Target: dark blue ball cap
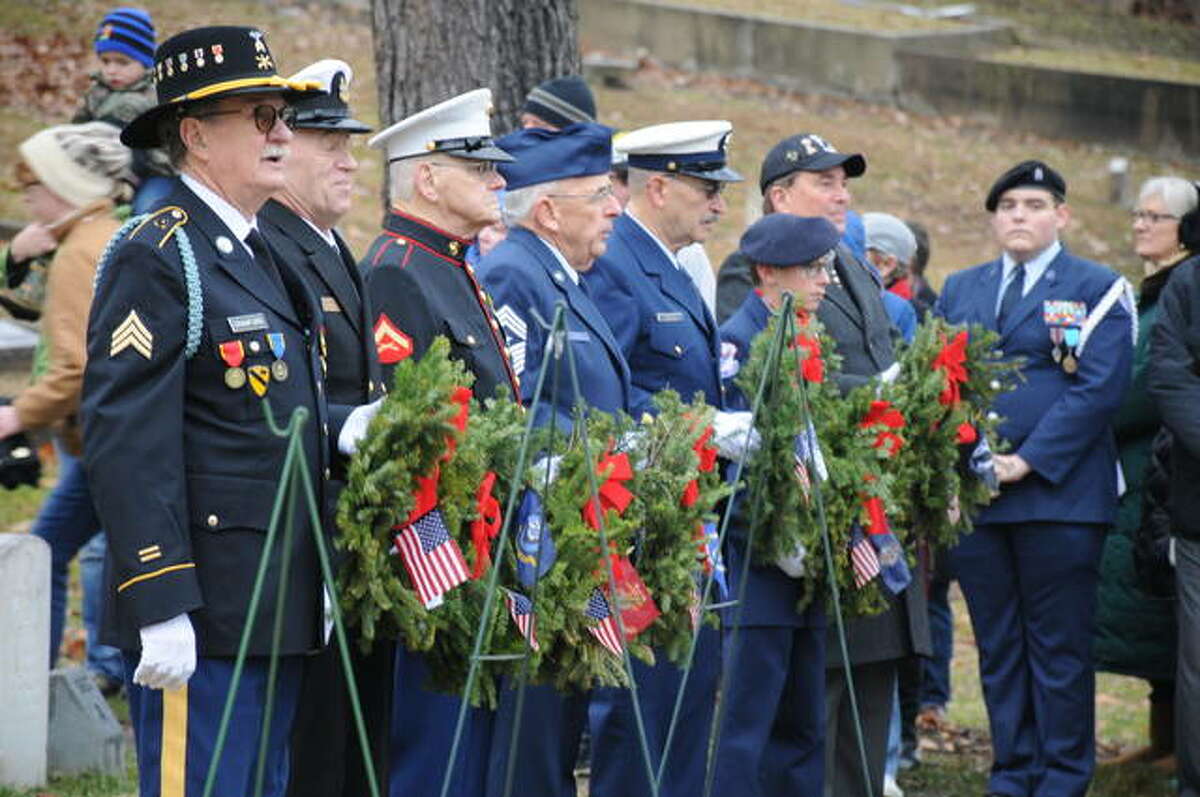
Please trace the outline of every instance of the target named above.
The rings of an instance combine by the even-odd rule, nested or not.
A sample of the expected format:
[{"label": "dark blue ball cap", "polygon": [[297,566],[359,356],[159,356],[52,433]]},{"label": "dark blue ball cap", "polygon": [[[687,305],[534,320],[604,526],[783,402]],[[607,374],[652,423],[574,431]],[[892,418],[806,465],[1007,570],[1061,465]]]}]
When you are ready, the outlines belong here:
[{"label": "dark blue ball cap", "polygon": [[819,172],[839,166],[843,167],[848,178],[860,177],[866,170],[866,160],[860,153],[841,153],[831,144],[818,135],[811,133],[803,133],[786,138],[775,145],[765,157],[760,170],[760,190],[765,193],[767,186],[776,180],[795,171]]},{"label": "dark blue ball cap", "polygon": [[999,177],[990,190],[985,201],[985,207],[988,212],[994,212],[1002,195],[1008,190],[1021,187],[1039,188],[1048,191],[1061,201],[1066,198],[1066,184],[1064,178],[1056,171],[1043,162],[1036,160],[1026,160],[1011,168]]},{"label": "dark blue ball cap", "polygon": [[752,263],[780,267],[787,267],[803,265],[816,260],[835,248],[840,238],[837,228],[824,217],[802,217],[784,213],[772,213],[761,218],[748,228],[740,238],[739,252]]},{"label": "dark blue ball cap", "polygon": [[532,128],[516,131],[496,141],[496,145],[512,156],[514,161],[497,164],[506,181],[507,189],[511,190],[567,178],[606,174],[610,171],[612,162],[612,128],[596,123],[572,123],[558,130]]}]

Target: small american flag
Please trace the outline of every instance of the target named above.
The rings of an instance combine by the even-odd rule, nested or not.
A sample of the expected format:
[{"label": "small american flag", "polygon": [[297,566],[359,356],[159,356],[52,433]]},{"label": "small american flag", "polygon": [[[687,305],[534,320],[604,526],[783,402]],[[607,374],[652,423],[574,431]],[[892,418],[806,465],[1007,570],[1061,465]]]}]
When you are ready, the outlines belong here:
[{"label": "small american flag", "polygon": [[512,618],[520,631],[523,638],[527,638],[532,649],[539,650],[539,644],[536,638],[535,627],[536,623],[532,603],[527,597],[510,590],[504,590],[504,597]]},{"label": "small american flag", "polygon": [[450,537],[439,510],[434,509],[401,530],[395,538],[395,545],[420,598],[427,609],[435,608],[442,603],[442,596],[452,588],[468,580],[469,572],[464,558],[456,542]]},{"label": "small american flag", "polygon": [[856,523],[851,530],[851,536],[850,555],[855,578],[855,586],[860,589],[880,573],[880,562],[873,546]]},{"label": "small american flag", "polygon": [[585,614],[590,620],[598,621],[596,625],[590,626],[588,630],[607,649],[615,655],[621,656],[623,648],[623,643],[607,600],[599,588],[595,588],[592,593],[587,603]]}]

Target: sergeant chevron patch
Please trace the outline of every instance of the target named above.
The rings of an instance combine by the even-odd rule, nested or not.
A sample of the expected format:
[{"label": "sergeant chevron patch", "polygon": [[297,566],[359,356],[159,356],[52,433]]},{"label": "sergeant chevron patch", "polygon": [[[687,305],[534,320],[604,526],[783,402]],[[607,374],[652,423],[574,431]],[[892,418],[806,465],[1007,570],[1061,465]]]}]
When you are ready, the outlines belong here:
[{"label": "sergeant chevron patch", "polygon": [[131,348],[148,360],[152,357],[153,336],[135,310],[131,310],[124,320],[119,324],[112,334],[110,346],[110,357],[115,357],[127,348]]},{"label": "sergeant chevron patch", "polygon": [[378,358],[382,364],[394,364],[408,357],[413,353],[412,339],[396,326],[386,314],[381,312],[373,329]]}]

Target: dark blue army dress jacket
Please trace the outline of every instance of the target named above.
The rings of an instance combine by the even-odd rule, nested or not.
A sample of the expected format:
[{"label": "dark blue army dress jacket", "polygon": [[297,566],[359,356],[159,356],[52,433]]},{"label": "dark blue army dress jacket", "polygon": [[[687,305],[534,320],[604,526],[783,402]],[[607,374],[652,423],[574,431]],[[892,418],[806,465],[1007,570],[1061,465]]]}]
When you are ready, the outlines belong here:
[{"label": "dark blue army dress jacket", "polygon": [[557,302],[565,305],[566,338],[576,364],[580,393],[576,396],[564,353],[556,397],[553,389],[554,373],[547,374],[541,397],[548,411],[537,413],[541,423],[551,409],[558,413],[560,423],[569,423],[577,398],[587,407],[609,413],[632,410],[632,390],[629,370],[611,330],[584,288],[576,284],[563,265],[542,239],[523,227],[513,227],[505,241],[495,247],[480,263],[480,278],[494,302],[505,333],[514,367],[520,375],[521,399],[527,406],[533,403],[541,370],[554,365],[548,330],[542,325],[551,323]]},{"label": "dark blue army dress jacket", "polygon": [[[288,443],[269,430],[259,393],[266,395],[281,426],[298,407],[310,413],[303,431],[303,448],[319,502],[329,475],[335,439],[351,407],[329,407],[323,398],[319,307],[296,275],[281,262],[282,289],[209,207],[181,183],[166,200],[164,207],[116,246],[98,282],[89,323],[82,405],[85,439],[84,461],[95,505],[109,540],[109,579],[115,592],[105,622],[106,640],[127,650],[139,649],[139,628],[188,612],[196,633],[199,656],[233,656],[237,652]],[[288,555],[289,587],[284,602],[281,653],[298,655],[320,645],[321,593],[316,551],[306,511],[298,511],[294,538]],[[272,553],[249,653],[268,654],[284,553],[277,547]],[[182,232],[190,243],[198,281],[189,286],[181,252]],[[189,322],[189,306],[199,313]]]},{"label": "dark blue army dress jacket", "polygon": [[[1055,346],[1052,330],[1057,326],[1079,328],[1080,322],[1100,301],[1119,276],[1108,268],[1073,255],[1063,249],[1048,265],[1044,273],[1006,317],[998,346],[1008,358],[1022,358],[1024,380],[1016,390],[999,395],[993,410],[1002,417],[999,433],[1034,471],[1020,481],[1003,487],[1001,495],[979,514],[978,523],[1017,523],[1027,521],[1108,524],[1114,520],[1117,497],[1117,451],[1111,423],[1130,381],[1133,349],[1130,311],[1119,302],[1112,306],[1094,331],[1072,373],[1052,356]],[[950,275],[934,311],[953,323],[980,324],[996,330],[996,308],[1003,272],[1002,261],[998,259]]]},{"label": "dark blue army dress jacket", "polygon": [[667,387],[677,391],[685,401],[691,401],[697,391],[703,393],[707,403],[720,409],[724,407],[718,365],[718,340],[716,323],[688,274],[671,261],[660,246],[643,227],[626,213],[616,219],[606,252],[584,276],[595,303],[613,331],[631,370],[636,411],[653,411],[651,396]]},{"label": "dark blue army dress jacket", "polygon": [[[823,600],[815,600],[802,612],[797,612],[796,607],[805,586],[803,580],[792,578],[775,566],[758,566],[751,564],[742,609],[741,624],[748,626],[824,627],[827,623]],[[736,384],[737,374],[748,359],[753,340],[768,326],[771,312],[757,291],[751,290],[739,308],[720,328],[721,343],[735,346],[731,359],[727,358],[722,362],[728,406],[732,410],[751,410],[751,402]],[[745,510],[750,489],[742,489],[733,497],[737,504],[725,548],[731,595],[736,595],[745,554],[746,525],[749,520]],[[810,551],[808,556],[819,556],[819,551]]]}]

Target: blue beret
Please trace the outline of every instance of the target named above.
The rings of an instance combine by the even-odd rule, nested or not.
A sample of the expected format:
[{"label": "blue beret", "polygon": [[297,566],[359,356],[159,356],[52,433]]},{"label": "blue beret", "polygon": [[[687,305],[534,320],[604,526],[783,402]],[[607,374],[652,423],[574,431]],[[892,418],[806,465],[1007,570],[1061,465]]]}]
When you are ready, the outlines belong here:
[{"label": "blue beret", "polygon": [[752,263],[780,267],[796,266],[806,264],[818,259],[836,247],[840,237],[836,227],[824,217],[801,217],[785,213],[773,213],[763,217],[750,226],[740,238],[739,252]]},{"label": "blue beret", "polygon": [[1066,198],[1066,184],[1064,178],[1056,171],[1041,161],[1027,160],[1016,165],[1000,176],[990,189],[985,201],[985,207],[988,212],[994,212],[1001,196],[1010,189],[1021,187],[1039,188],[1048,191],[1061,201]]},{"label": "blue beret", "polygon": [[612,163],[612,128],[596,123],[574,123],[557,130],[530,128],[517,131],[497,140],[496,145],[515,158],[512,162],[498,164],[510,190],[567,178],[605,174],[610,171]]}]

